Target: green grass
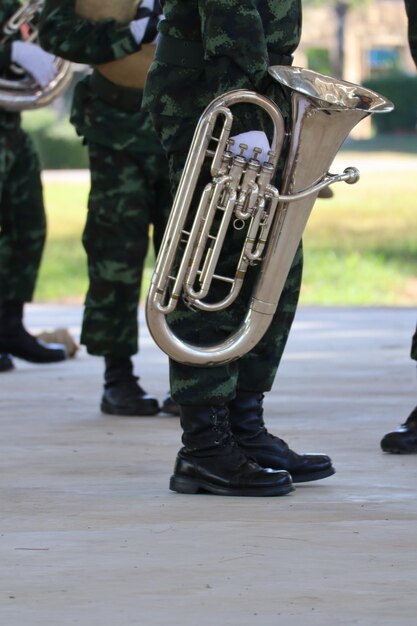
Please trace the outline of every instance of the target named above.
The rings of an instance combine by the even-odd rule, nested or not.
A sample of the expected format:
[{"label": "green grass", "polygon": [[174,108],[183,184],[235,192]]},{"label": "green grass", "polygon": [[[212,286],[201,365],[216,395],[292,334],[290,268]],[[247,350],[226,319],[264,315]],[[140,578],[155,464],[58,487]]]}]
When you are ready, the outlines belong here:
[{"label": "green grass", "polygon": [[51,182],[44,185],[44,195],[48,218],[48,236],[35,295],[35,300],[45,302],[51,301],[62,302],[81,302],[86,290],[87,282],[86,258],[81,242],[81,236],[85,220],[88,191],[88,183],[65,183]]},{"label": "green grass", "polygon": [[[358,184],[353,186],[339,184],[333,187],[335,194],[331,200],[318,200],[315,206],[304,235],[305,264],[301,300],[302,304],[330,305],[415,305],[417,294],[417,159],[414,151],[415,169],[406,171],[364,172]],[[49,225],[49,234],[35,297],[37,301],[82,302],[87,285],[85,255],[80,242],[85,218],[88,187],[86,183],[50,183],[44,186]],[[364,153],[357,152],[347,155],[350,164],[355,165],[356,159],[367,157]],[[150,275],[153,261],[151,255],[148,260],[143,294]],[[386,146],[381,148],[381,158],[394,159],[394,153],[386,153]],[[396,154],[395,158],[411,157],[406,150]]]},{"label": "green grass", "polygon": [[[335,198],[328,200],[318,200],[315,206],[304,235],[305,259],[303,287],[301,301],[308,304],[385,305],[404,305],[415,304],[417,295],[417,209],[417,186],[415,172],[384,172],[363,173],[361,180],[355,186],[339,185],[334,186]],[[350,163],[355,164],[355,155],[351,154]]]}]

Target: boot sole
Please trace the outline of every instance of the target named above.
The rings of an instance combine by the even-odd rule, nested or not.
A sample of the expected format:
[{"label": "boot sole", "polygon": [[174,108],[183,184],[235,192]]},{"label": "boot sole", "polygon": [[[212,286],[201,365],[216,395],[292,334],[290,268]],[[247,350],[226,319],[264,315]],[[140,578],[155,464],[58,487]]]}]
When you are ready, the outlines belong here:
[{"label": "boot sole", "polygon": [[310,482],[323,479],[330,476],[334,475],[336,471],[333,467],[328,468],[328,469],[318,472],[313,473],[296,475],[289,472],[291,475],[293,483]]},{"label": "boot sole", "polygon": [[267,487],[227,488],[204,481],[173,475],[170,480],[169,489],[173,491],[184,494],[196,494],[199,492],[208,492],[216,495],[229,496],[248,496],[252,497],[269,496],[283,496],[295,490],[291,483],[279,486],[273,485]]},{"label": "boot sole", "polygon": [[405,455],[410,454],[416,454],[417,452],[417,447],[410,447],[409,449],[399,448],[390,448],[386,447],[388,448],[382,448],[383,452],[394,454],[401,454]]},{"label": "boot sole", "polygon": [[105,414],[122,416],[133,417],[152,416],[156,415],[159,411],[159,407],[155,408],[150,408],[147,410],[140,411],[136,410],[135,411],[126,409],[112,405],[106,402],[102,401],[100,406],[101,412]]}]

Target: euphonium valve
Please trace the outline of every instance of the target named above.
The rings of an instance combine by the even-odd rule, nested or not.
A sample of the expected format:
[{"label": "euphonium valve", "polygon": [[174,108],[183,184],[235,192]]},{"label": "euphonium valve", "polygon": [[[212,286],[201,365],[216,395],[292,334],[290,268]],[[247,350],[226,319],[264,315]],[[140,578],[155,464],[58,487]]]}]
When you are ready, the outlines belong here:
[{"label": "euphonium valve", "polygon": [[[236,90],[219,97],[208,106],[198,123],[173,205],[150,285],[146,308],[148,326],[155,341],[172,359],[190,365],[204,366],[222,364],[238,358],[253,348],[260,340],[268,328],[274,314],[298,245],[319,191],[336,182],[356,183],[359,178],[358,169],[350,167],[340,174],[329,174],[329,168],[342,143],[355,125],[371,113],[391,111],[394,106],[380,95],[357,85],[298,68],[275,66],[268,69],[271,76],[286,89],[291,100],[292,112],[289,147],[280,190],[273,183],[286,132],[282,115],[278,107],[271,99],[251,91]],[[180,298],[189,306],[205,311],[218,311],[233,305],[242,287],[248,267],[258,265],[258,276],[245,318],[239,328],[222,343],[210,346],[199,346],[186,343],[173,334],[165,317],[174,311]],[[257,147],[249,157],[244,154],[248,146],[240,145],[240,154],[232,154],[230,134],[233,122],[232,106],[241,103],[257,105],[270,117],[273,128],[270,150],[266,156]],[[230,275],[219,274],[218,267],[224,241],[234,229],[244,231],[242,250],[236,267]],[[209,163],[211,179],[196,202],[195,190],[202,168]],[[226,293],[219,301],[213,301],[210,289],[215,280],[223,283]],[[179,261],[178,249],[184,249]],[[196,204],[195,215],[190,215]]]}]

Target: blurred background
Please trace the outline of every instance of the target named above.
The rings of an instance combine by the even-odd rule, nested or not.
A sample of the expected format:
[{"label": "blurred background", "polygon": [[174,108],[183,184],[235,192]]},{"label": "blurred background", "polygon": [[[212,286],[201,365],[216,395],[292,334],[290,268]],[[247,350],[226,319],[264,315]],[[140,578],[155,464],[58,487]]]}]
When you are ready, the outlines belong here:
[{"label": "blurred background", "polygon": [[[376,90],[395,103],[394,113],[374,116],[363,121],[346,141],[334,164],[333,171],[338,171],[348,165],[358,166],[361,171],[361,179],[356,186],[335,185],[333,199],[318,199],[304,237],[305,261],[301,303],[312,305],[379,305],[414,306],[417,300],[417,75],[408,47],[407,22],[403,0],[303,0],[303,34],[294,64],[360,84]],[[81,303],[87,284],[85,255],[80,242],[85,217],[89,180],[86,150],[68,120],[74,84],[87,70],[76,65],[72,87],[49,108],[24,113],[24,125],[34,138],[42,160],[45,198],[49,222],[48,239],[35,296],[36,302]],[[148,258],[147,279],[154,263],[151,251]],[[142,288],[145,297],[147,280]]]}]

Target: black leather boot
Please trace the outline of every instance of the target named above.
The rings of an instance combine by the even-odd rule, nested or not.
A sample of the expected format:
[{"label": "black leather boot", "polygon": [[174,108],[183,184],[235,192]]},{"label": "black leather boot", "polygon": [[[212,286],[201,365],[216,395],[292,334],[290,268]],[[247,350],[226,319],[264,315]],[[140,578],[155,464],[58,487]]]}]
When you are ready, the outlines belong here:
[{"label": "black leather boot", "polygon": [[62,361],[67,358],[67,353],[65,347],[61,344],[48,344],[31,335],[25,328],[23,324],[23,311],[24,303],[15,301],[3,301],[0,305],[0,352],[10,354],[16,357],[30,362],[42,364]]},{"label": "black leather boot", "polygon": [[417,406],[411,413],[405,422],[396,430],[388,433],[383,437],[380,444],[383,451],[392,453],[405,454],[417,453]]},{"label": "black leather boot", "polygon": [[238,392],[236,398],[229,403],[230,420],[231,428],[239,446],[247,456],[254,458],[263,467],[285,470],[289,472],[294,483],[313,481],[330,476],[335,472],[329,457],[321,454],[299,454],[290,449],[286,442],[268,432],[263,421],[263,394],[248,392]]},{"label": "black leather boot", "polygon": [[159,405],[157,399],[147,394],[138,383],[139,378],[133,375],[133,365],[130,358],[105,357],[105,372],[104,376],[105,380],[104,390],[101,402],[101,411],[106,414],[126,416],[146,416],[155,415],[159,410]]},{"label": "black leather boot", "polygon": [[227,408],[223,406],[181,406],[181,424],[184,432],[182,439],[184,446],[178,453],[173,474],[170,481],[170,489],[177,492],[191,494],[203,491],[218,495],[237,496],[278,496],[287,494],[293,490],[291,478],[287,472],[261,468],[255,461],[247,458],[237,445],[230,431]]},{"label": "black leather boot", "polygon": [[165,397],[165,398],[161,407],[161,412],[169,414],[169,415],[178,416],[180,415],[180,408],[178,404],[174,401],[170,393],[168,391],[168,393]]},{"label": "black leather boot", "polygon": [[15,368],[12,360],[8,354],[0,354],[0,373],[9,371]]}]

